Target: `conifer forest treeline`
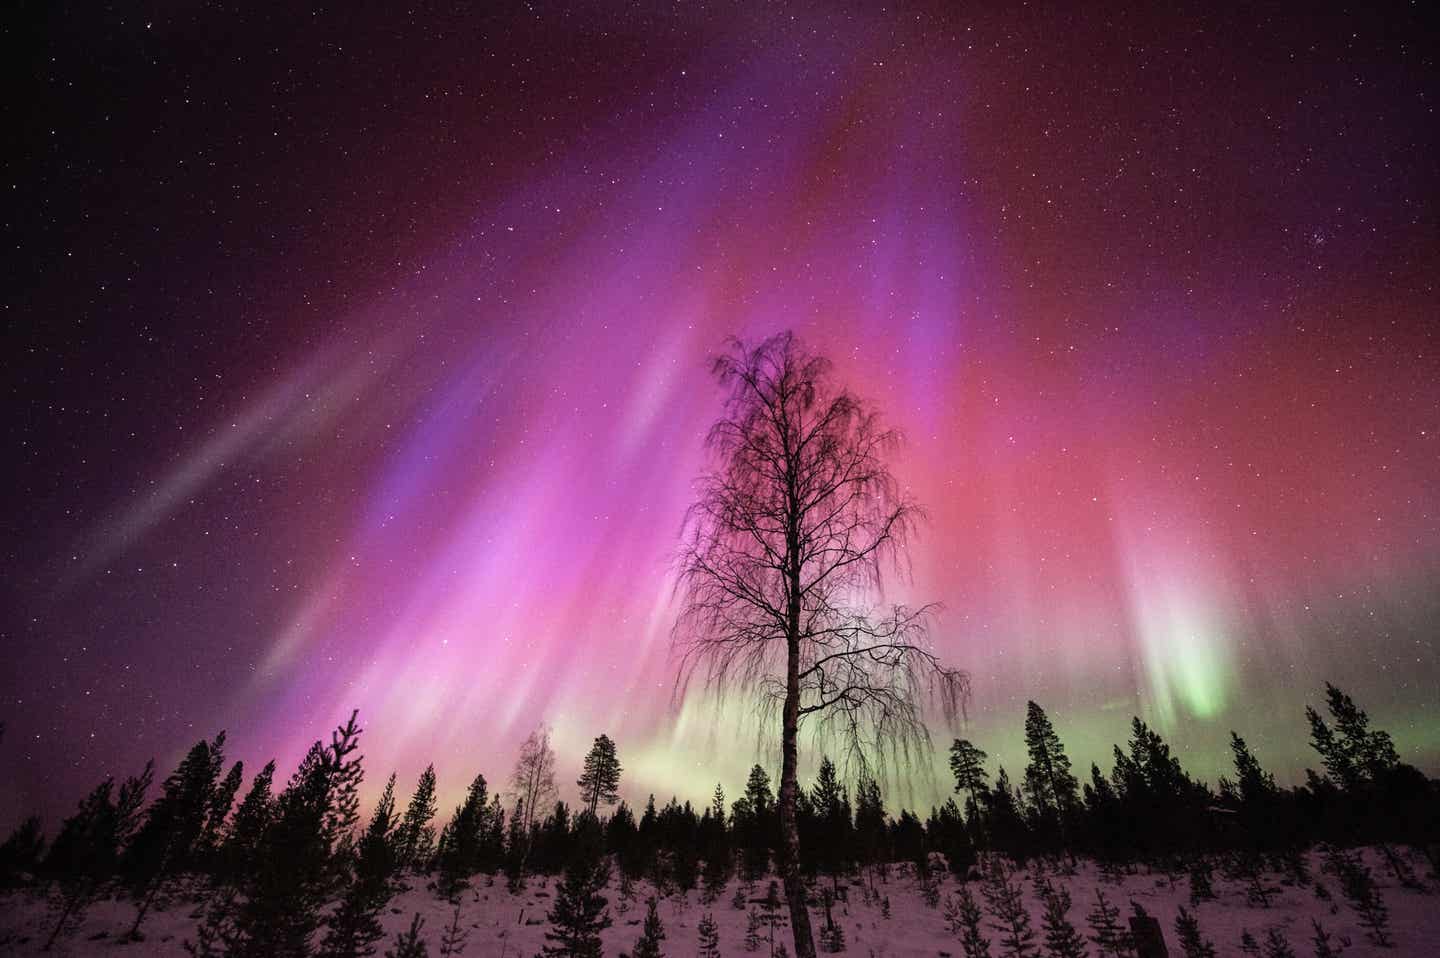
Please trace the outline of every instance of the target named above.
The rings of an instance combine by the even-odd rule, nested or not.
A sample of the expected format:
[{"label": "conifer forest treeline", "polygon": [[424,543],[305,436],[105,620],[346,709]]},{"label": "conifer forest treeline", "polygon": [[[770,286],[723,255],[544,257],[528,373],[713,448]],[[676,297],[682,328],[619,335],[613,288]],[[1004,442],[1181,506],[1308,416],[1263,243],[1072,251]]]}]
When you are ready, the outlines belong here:
[{"label": "conifer forest treeline", "polygon": [[[25,820],[0,847],[0,882],[47,893],[53,916],[47,946],[71,932],[94,900],[118,896],[134,907],[127,938],[142,941],[150,907],[183,889],[203,903],[188,951],[197,956],[345,956],[426,953],[418,914],[407,933],[386,944],[380,918],[399,890],[419,884],[456,904],[455,920],[442,937],[442,954],[459,954],[465,943],[458,910],[466,888],[480,880],[518,890],[536,876],[560,876],[546,934],[550,955],[599,955],[599,932],[611,925],[611,879],[627,902],[643,881],[659,896],[696,894],[710,906],[736,877],[735,908],[758,902],[749,929],[758,943],[781,906],[774,876],[783,852],[771,774],[757,763],[733,801],[719,784],[703,809],[674,798],[633,808],[621,798],[623,770],[618,744],[601,733],[584,760],[574,805],[560,798],[548,732],[531,734],[503,788],[477,773],[450,814],[440,814],[435,767],[426,768],[404,801],[392,773],[368,818],[361,816],[362,731],[356,714],[312,748],[282,784],[273,760],[248,777],[243,762],[228,760],[225,733],[197,742],[157,788],[153,763],[122,781],[105,778],[49,838],[39,818]],[[1136,717],[1110,768],[1077,773],[1048,714],[1032,701],[1024,718],[1028,763],[1015,774],[991,767],[980,744],[957,738],[949,749],[955,794],[930,810],[890,809],[875,778],[846,782],[828,757],[799,797],[799,866],[806,879],[806,905],[821,913],[820,949],[844,950],[843,930],[829,916],[843,885],[870,897],[898,862],[916,878],[929,906],[938,908],[946,871],[960,886],[944,903],[946,921],[968,958],[991,954],[987,930],[1006,928],[996,943],[1000,954],[1028,955],[1040,948],[1006,870],[1022,863],[1094,859],[1103,873],[1146,865],[1188,878],[1192,903],[1211,897],[1215,870],[1246,884],[1256,902],[1270,894],[1265,876],[1277,872],[1309,884],[1308,850],[1322,846],[1326,868],[1376,944],[1387,943],[1387,911],[1357,847],[1374,845],[1402,883],[1419,883],[1411,863],[1426,855],[1432,872],[1440,868],[1440,784],[1399,760],[1393,743],[1343,691],[1327,685],[1325,712],[1307,712],[1320,767],[1296,787],[1280,787],[1240,735],[1231,733],[1234,771],[1211,786],[1188,775],[1161,735]],[[1087,955],[1086,940],[1065,917],[1072,904],[1065,886],[1045,881],[1037,888],[1045,907],[1045,954]],[[1088,917],[1099,954],[1128,954],[1137,946],[1103,893]],[[1175,930],[1186,956],[1212,955],[1192,913],[1183,911]],[[663,955],[664,929],[651,903],[633,954]],[[707,915],[699,928],[702,950],[716,926]]]}]

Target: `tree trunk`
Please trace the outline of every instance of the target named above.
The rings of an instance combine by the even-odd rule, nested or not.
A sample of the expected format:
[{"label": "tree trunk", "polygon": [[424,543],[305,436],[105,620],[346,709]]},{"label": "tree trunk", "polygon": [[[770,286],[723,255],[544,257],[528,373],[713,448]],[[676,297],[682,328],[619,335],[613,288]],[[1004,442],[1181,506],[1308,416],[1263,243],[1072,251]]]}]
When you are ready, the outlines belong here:
[{"label": "tree trunk", "polygon": [[787,690],[783,710],[782,739],[782,766],[779,802],[781,834],[780,863],[785,892],[789,907],[795,952],[795,958],[815,958],[816,952],[805,896],[805,889],[799,862],[797,751],[799,705],[798,670],[799,657],[798,638],[789,642],[787,677]]}]

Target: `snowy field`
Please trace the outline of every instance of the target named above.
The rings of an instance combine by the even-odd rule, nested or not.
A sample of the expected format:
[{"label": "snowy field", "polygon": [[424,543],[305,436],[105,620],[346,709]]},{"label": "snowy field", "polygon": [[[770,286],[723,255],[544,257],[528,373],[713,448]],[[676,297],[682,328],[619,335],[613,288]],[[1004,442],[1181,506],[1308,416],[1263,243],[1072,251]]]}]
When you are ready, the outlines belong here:
[{"label": "snowy field", "polygon": [[[1311,856],[1313,875],[1329,889],[1331,901],[1319,899],[1314,890],[1284,883],[1279,875],[1266,876],[1274,894],[1268,909],[1250,904],[1245,885],[1214,874],[1217,900],[1203,902],[1192,909],[1220,957],[1242,955],[1241,936],[1247,929],[1264,948],[1267,931],[1278,928],[1300,958],[1314,954],[1312,918],[1320,921],[1346,956],[1440,956],[1440,889],[1432,878],[1420,890],[1401,886],[1377,854],[1365,855],[1389,910],[1392,947],[1380,948],[1367,937],[1332,876],[1322,874],[1319,856]],[[890,917],[884,917],[881,904],[864,902],[858,879],[840,883],[849,900],[835,903],[834,914],[846,937],[846,954],[862,956],[963,956],[957,937],[946,928],[944,900],[959,887],[954,877],[941,876],[939,907],[929,908],[907,866],[893,866],[888,879],[875,883],[881,898],[888,898]],[[464,955],[530,957],[540,952],[557,879],[533,879],[522,893],[510,895],[502,882],[477,876],[462,900],[461,923],[470,932]],[[112,900],[92,905],[79,930],[62,939],[48,955],[119,955],[185,956],[184,939],[192,938],[198,910],[193,900],[177,896],[146,920],[144,942],[119,942],[135,914],[129,902]],[[1081,863],[1072,876],[1044,869],[1051,881],[1069,888],[1074,904],[1068,917],[1086,935],[1086,918],[1098,889],[1128,917],[1133,900],[1161,922],[1170,956],[1182,955],[1173,929],[1178,906],[1190,904],[1187,880],[1143,871],[1105,882],[1091,863]],[[733,880],[722,897],[706,905],[697,892],[661,900],[658,911],[666,928],[665,955],[695,956],[698,924],[706,911],[717,921],[722,955],[744,955],[748,913],[731,904],[738,883]],[[39,955],[52,920],[44,901],[29,892],[0,895],[0,955]],[[388,937],[379,955],[419,912],[432,955],[438,955],[441,933],[452,917],[452,906],[421,885],[396,896],[386,920]],[[608,893],[614,925],[603,934],[606,955],[627,955],[639,936],[650,886],[636,882],[633,902],[622,902],[613,879]],[[1024,884],[1039,956],[1042,952],[1041,909],[1028,868],[1014,874]],[[761,929],[762,940],[754,954],[769,955],[768,929]],[[991,934],[991,955],[1002,958],[998,932]],[[789,936],[782,908],[777,941]],[[822,908],[812,908],[817,931],[824,918]],[[766,882],[754,886],[754,899],[765,896]],[[978,883],[970,884],[981,904]]]}]

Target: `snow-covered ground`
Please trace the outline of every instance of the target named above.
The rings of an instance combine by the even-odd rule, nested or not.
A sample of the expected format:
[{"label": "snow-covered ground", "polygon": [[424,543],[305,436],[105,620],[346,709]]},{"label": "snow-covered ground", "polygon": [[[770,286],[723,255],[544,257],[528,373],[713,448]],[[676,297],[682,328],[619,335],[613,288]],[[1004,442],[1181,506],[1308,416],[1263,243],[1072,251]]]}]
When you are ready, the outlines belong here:
[{"label": "snow-covered ground", "polygon": [[[1400,886],[1378,854],[1365,854],[1389,911],[1393,948],[1380,948],[1369,940],[1332,876],[1322,874],[1318,855],[1312,858],[1313,875],[1328,887],[1333,900],[1320,900],[1312,889],[1283,884],[1279,875],[1267,876],[1275,894],[1268,909],[1249,904],[1245,885],[1214,874],[1216,899],[1195,906],[1203,934],[1215,943],[1219,957],[1239,955],[1242,930],[1248,930],[1263,945],[1268,929],[1279,928],[1299,957],[1312,956],[1312,919],[1319,919],[1339,946],[1347,938],[1346,958],[1370,955],[1440,956],[1440,887],[1431,879],[1422,891]],[[881,896],[890,900],[890,918],[883,917],[881,905],[864,902],[858,880],[848,885],[848,902],[836,902],[834,913],[846,936],[846,954],[862,956],[963,956],[958,940],[947,930],[943,903],[959,884],[950,876],[940,878],[941,907],[929,908],[907,867],[894,866],[888,880],[876,883]],[[521,894],[509,895],[501,879],[492,884],[479,875],[462,901],[461,922],[470,932],[464,955],[530,958],[541,950],[556,879],[533,879]],[[198,910],[192,900],[176,898],[146,919],[144,942],[119,943],[134,916],[128,901],[102,901],[90,908],[79,930],[62,939],[49,954],[81,956],[118,954],[184,956],[183,940],[192,936]],[[1099,889],[1128,916],[1132,900],[1160,921],[1171,956],[1181,955],[1173,926],[1178,906],[1189,904],[1189,886],[1182,876],[1174,884],[1163,874],[1141,871],[1115,882],[1103,881],[1092,863],[1081,863],[1073,876],[1047,871],[1052,881],[1068,888],[1074,902],[1069,918],[1088,935],[1085,919]],[[698,924],[706,911],[714,914],[724,955],[743,955],[748,913],[730,904],[737,884],[733,880],[723,897],[705,905],[698,892],[661,900],[658,911],[666,929],[665,954],[686,957],[696,954]],[[39,955],[53,920],[43,899],[22,891],[0,896],[0,955]],[[440,936],[452,917],[452,906],[421,885],[395,897],[385,923],[390,939],[408,926],[415,912],[422,914],[432,956],[438,954]],[[603,934],[606,955],[628,954],[640,933],[649,885],[635,883],[635,899],[624,907],[613,880],[608,893],[614,925]],[[1027,869],[1015,874],[1023,883],[1039,946],[1041,909]],[[998,933],[991,933],[992,953],[999,958]],[[778,938],[788,937],[783,911]],[[824,912],[812,909],[817,932]],[[766,883],[759,883],[753,897],[764,897]],[[769,955],[768,943],[762,942],[756,954]]]}]

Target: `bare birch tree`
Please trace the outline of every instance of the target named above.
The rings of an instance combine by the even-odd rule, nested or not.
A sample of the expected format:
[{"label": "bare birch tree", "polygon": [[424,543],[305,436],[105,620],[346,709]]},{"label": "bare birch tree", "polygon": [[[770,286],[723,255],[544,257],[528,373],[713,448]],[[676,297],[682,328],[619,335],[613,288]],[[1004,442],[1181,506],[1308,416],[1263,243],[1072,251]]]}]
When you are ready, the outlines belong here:
[{"label": "bare birch tree", "polygon": [[781,822],[780,866],[791,915],[796,958],[814,958],[815,948],[798,859],[797,800],[798,733],[803,722],[820,738],[836,739],[861,768],[888,760],[906,761],[931,745],[924,720],[927,702],[935,701],[949,720],[955,716],[969,687],[965,673],[944,666],[926,639],[932,606],[885,605],[881,600],[883,575],[900,567],[921,512],[901,490],[885,459],[899,443],[898,433],[883,426],[875,408],[835,382],[831,364],[787,332],[752,345],[733,340],[727,353],[714,359],[712,371],[727,394],[723,415],[707,435],[714,468],[699,480],[697,499],[686,515],[677,570],[681,607],[673,638],[682,659],[678,691],[683,695],[696,680],[720,696],[735,691],[759,695],[770,716],[780,713],[782,765],[778,803]]},{"label": "bare birch tree", "polygon": [[521,746],[511,780],[511,788],[518,799],[518,809],[522,819],[522,832],[525,845],[525,853],[521,860],[528,860],[533,825],[546,806],[557,799],[558,795],[554,777],[556,758],[550,743],[550,728],[542,725],[530,733]]}]

